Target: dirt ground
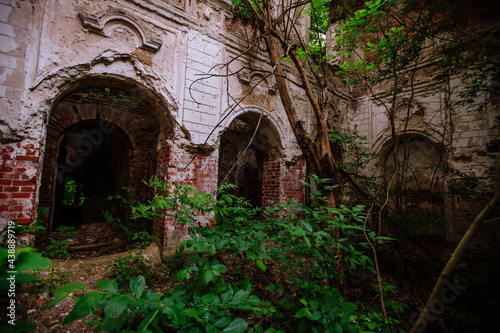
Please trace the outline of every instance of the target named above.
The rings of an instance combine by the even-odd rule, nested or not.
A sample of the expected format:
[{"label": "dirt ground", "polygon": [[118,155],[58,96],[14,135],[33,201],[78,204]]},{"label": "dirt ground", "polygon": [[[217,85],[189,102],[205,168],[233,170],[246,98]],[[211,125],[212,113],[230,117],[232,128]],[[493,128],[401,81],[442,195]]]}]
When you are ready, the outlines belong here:
[{"label": "dirt ground", "polygon": [[[84,224],[73,230],[64,232],[58,231],[54,231],[49,234],[42,234],[36,237],[36,246],[39,252],[49,252],[52,250],[46,250],[47,246],[51,245],[51,238],[60,242],[64,241],[68,242],[67,246],[70,259],[82,259],[99,257],[105,254],[115,254],[125,251],[125,235],[122,229],[115,228],[106,222],[101,223],[94,223]],[[83,246],[97,246],[86,250],[71,251],[73,249],[78,248]],[[100,244],[110,244],[110,245],[99,247]]]},{"label": "dirt ground", "polygon": [[[49,308],[48,304],[52,301],[54,297],[50,295],[50,290],[66,283],[73,282],[81,282],[86,284],[88,290],[98,290],[95,286],[98,281],[105,278],[111,279],[110,272],[106,269],[113,261],[130,255],[129,251],[119,253],[86,259],[52,260],[53,267],[42,270],[36,274],[42,279],[37,283],[21,288],[21,292],[18,298],[18,306],[25,315],[28,321],[36,323],[37,327],[36,332],[92,332],[94,327],[88,327],[83,324],[91,317],[82,320],[78,320],[68,325],[63,326],[62,322],[65,316],[70,312],[73,307],[75,297],[82,296],[88,292],[84,290],[75,292],[53,307]],[[149,269],[158,271],[162,269],[159,251],[156,245],[153,244],[144,249],[134,250],[139,251],[144,258],[148,260]]]}]

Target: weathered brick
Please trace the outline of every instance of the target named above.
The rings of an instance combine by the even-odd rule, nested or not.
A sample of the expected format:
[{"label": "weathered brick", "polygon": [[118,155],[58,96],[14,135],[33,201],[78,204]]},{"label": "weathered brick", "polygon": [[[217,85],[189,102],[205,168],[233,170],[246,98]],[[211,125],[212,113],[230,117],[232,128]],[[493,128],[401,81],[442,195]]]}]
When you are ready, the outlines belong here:
[{"label": "weathered brick", "polygon": [[39,161],[39,157],[37,156],[16,156],[16,160],[21,161],[32,161],[36,162]]}]

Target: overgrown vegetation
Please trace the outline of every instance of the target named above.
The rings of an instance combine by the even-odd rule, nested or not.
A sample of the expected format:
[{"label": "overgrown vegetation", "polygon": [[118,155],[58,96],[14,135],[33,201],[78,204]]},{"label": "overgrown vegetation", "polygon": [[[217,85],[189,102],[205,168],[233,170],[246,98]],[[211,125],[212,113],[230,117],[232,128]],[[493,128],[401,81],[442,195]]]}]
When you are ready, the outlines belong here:
[{"label": "overgrown vegetation", "polygon": [[46,246],[45,251],[42,252],[46,257],[54,259],[63,259],[69,256],[68,250],[68,246],[72,241],[71,237],[72,237],[76,234],[75,227],[67,226],[60,226],[55,230],[58,235],[58,238],[52,237],[50,239],[50,245]]},{"label": "overgrown vegetation", "polygon": [[[315,203],[311,206],[288,202],[260,211],[244,199],[225,193],[231,185],[221,188],[218,201],[208,194],[201,193],[185,185],[173,186],[154,179],[149,183],[158,191],[153,200],[132,207],[133,212],[139,216],[152,218],[166,211],[174,213],[180,224],[189,224],[191,239],[181,244],[178,255],[185,258],[175,274],[178,282],[173,289],[161,294],[145,289],[146,279],[142,276],[131,278],[128,283],[131,293],[120,292],[117,280],[103,280],[97,286],[103,291],[93,291],[78,300],[74,308],[65,319],[65,324],[94,313],[88,325],[97,325],[97,330],[116,332],[124,330],[150,331],[211,332],[244,332],[250,330],[272,332],[308,331],[351,332],[387,331],[398,324],[398,317],[404,306],[391,297],[392,286],[386,286],[388,316],[386,321],[380,308],[360,301],[350,301],[339,291],[342,274],[358,276],[367,282],[366,292],[376,297],[378,289],[370,285],[376,272],[366,244],[384,239],[365,229],[367,216],[362,206],[329,208],[321,204],[326,198],[319,192],[313,194]],[[71,284],[57,289],[54,304],[72,291],[85,288],[84,284]],[[199,222],[200,216],[212,217],[212,226],[208,228]],[[344,237],[338,240],[335,236],[336,229],[342,229]]]},{"label": "overgrown vegetation", "polygon": [[[381,332],[408,329],[402,315],[406,307],[387,273],[378,264],[377,253],[386,255],[382,260],[397,273],[401,286],[408,280],[416,285],[412,273],[419,270],[406,246],[417,238],[446,223],[442,208],[445,198],[454,194],[472,200],[479,179],[445,166],[445,143],[452,127],[455,107],[466,106],[469,112],[481,111],[488,95],[498,92],[498,42],[483,40],[460,30],[467,21],[460,1],[426,1],[378,0],[362,2],[317,0],[276,8],[268,1],[236,1],[246,22],[252,22],[258,29],[256,40],[264,40],[288,119],[311,171],[321,174],[304,183],[312,193],[309,205],[288,202],[260,209],[227,192],[231,185],[220,188],[216,199],[185,185],[167,184],[153,177],[148,184],[156,193],[149,202],[112,197],[131,207],[131,218],[125,221],[107,214],[110,223],[124,230],[128,239],[141,246],[151,243],[151,220],[171,213],[180,225],[189,225],[191,238],[182,244],[173,262],[176,283],[170,291],[156,292],[146,287],[147,276],[143,258],[135,254],[108,264],[113,279],[100,281],[97,288],[79,299],[63,323],[92,316],[87,325],[96,327],[96,331],[246,332]],[[367,150],[367,138],[342,130],[337,121],[327,122],[333,111],[331,91],[341,82],[357,87],[370,96],[377,107],[381,107],[388,121],[387,135],[388,143],[382,155],[376,156]],[[318,125],[309,132],[304,128],[291,100],[286,73],[291,67],[295,68]],[[444,120],[438,125],[423,121],[416,97],[421,85],[434,81],[435,89],[430,93],[444,96],[438,110]],[[312,23],[305,40],[297,31],[294,19],[305,4]],[[86,284],[74,283],[56,288],[54,305],[76,290],[85,290]],[[326,52],[326,35],[333,22],[336,28],[334,52]],[[65,257],[66,239],[54,242],[52,256]],[[412,163],[421,153],[431,155],[430,150],[438,158],[427,165]],[[76,184],[68,183],[66,204],[77,204]],[[414,134],[409,129],[414,117],[420,117],[427,130]],[[367,167],[378,158],[382,176],[367,174]],[[470,265],[475,274],[486,271],[468,262],[461,271],[466,280],[473,280],[466,272]],[[480,320],[461,315],[456,321],[474,326]],[[108,89],[99,93],[101,98],[115,100]],[[444,177],[451,179],[447,188],[441,187]],[[382,227],[395,239],[383,237]],[[475,152],[477,156],[496,156],[485,152]],[[430,141],[431,133],[439,142]],[[438,261],[430,255],[429,262]],[[282,66],[288,60],[290,67]]]},{"label": "overgrown vegetation", "polygon": [[9,247],[0,246],[0,292],[3,296],[0,302],[2,309],[4,309],[2,318],[0,320],[0,330],[3,332],[23,332],[34,331],[37,324],[29,322],[24,318],[19,319],[16,317],[19,307],[16,303],[16,295],[19,291],[19,285],[24,284],[39,280],[32,272],[48,267],[52,265],[49,260],[45,258],[33,248],[29,247],[23,247],[15,249],[15,243],[8,242],[9,245],[14,244],[14,246],[7,246]]}]

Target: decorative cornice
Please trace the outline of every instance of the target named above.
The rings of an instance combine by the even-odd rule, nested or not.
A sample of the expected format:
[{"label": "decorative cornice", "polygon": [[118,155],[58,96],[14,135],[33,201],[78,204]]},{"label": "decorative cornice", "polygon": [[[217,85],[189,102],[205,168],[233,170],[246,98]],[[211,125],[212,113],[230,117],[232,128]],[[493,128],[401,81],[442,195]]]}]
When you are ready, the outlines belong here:
[{"label": "decorative cornice", "polygon": [[105,27],[111,22],[118,22],[121,24],[131,28],[137,34],[141,41],[140,48],[152,52],[157,52],[164,42],[157,38],[148,39],[145,32],[140,23],[128,15],[122,12],[114,12],[99,16],[91,13],[78,13],[84,27],[90,31],[101,35],[106,36]]},{"label": "decorative cornice", "polygon": [[[252,77],[255,75],[264,75],[259,71],[242,71],[238,73],[238,76],[239,82],[245,85],[250,85],[251,83]],[[268,93],[272,95],[276,94],[277,90],[277,86],[276,84],[272,84],[271,80],[268,78],[264,79],[267,84],[268,88]]]}]

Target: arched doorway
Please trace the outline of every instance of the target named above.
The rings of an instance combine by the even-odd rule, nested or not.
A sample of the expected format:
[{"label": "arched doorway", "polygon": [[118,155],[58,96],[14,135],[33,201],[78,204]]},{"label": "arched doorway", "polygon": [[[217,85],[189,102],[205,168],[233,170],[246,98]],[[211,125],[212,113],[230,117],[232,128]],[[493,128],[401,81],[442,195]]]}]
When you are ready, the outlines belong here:
[{"label": "arched doorway", "polygon": [[442,149],[431,140],[423,135],[415,134],[411,134],[398,137],[398,145],[394,148],[392,145],[387,148],[382,156],[381,166],[385,181],[389,181],[393,174],[395,169],[395,161],[399,169],[398,176],[402,186],[409,191],[430,191],[443,190],[444,178],[444,161]]},{"label": "arched doorway", "polygon": [[[40,206],[48,208],[49,212],[47,223],[50,232],[62,224],[78,224],[104,221],[103,211],[110,211],[116,216],[125,217],[125,210],[114,202],[107,200],[108,196],[119,192],[126,185],[135,195],[134,199],[147,200],[152,197],[154,191],[142,182],[149,179],[157,173],[160,177],[168,172],[165,162],[168,158],[168,146],[166,140],[172,137],[174,123],[161,97],[149,89],[132,80],[114,77],[87,77],[75,83],[73,88],[55,102],[49,117],[40,192]],[[163,241],[163,233],[158,229],[157,243],[161,246]],[[122,194],[129,195],[124,190]]]},{"label": "arched doorway", "polygon": [[443,237],[443,229],[445,221],[444,203],[446,195],[445,190],[445,162],[443,148],[421,133],[410,133],[397,137],[397,147],[388,141],[385,151],[380,157],[380,171],[386,190],[382,192],[388,194],[390,211],[398,222],[397,237],[401,240],[404,235],[409,234],[415,237],[424,237],[437,236],[440,241]]},{"label": "arched doorway", "polygon": [[[270,120],[265,117],[261,117],[258,112],[246,112],[235,118],[221,136],[219,158],[218,185],[230,183],[239,187],[231,192],[235,195],[246,198],[256,207],[261,207],[265,198],[269,197],[272,186],[264,187],[264,183],[269,186],[269,182],[279,182],[279,175],[275,180],[269,170],[273,169],[264,166],[273,163],[280,163],[281,155],[279,138]],[[279,201],[279,185],[273,189],[278,189],[278,193],[271,193]]]},{"label": "arched doorway", "polygon": [[124,217],[125,213],[116,203],[106,199],[111,195],[120,192],[123,187],[128,186],[129,157],[132,147],[129,137],[116,124],[103,120],[84,120],[66,129],[59,144],[56,164],[65,168],[56,168],[52,225],[54,229],[62,225],[71,226],[78,226],[85,223],[100,222],[106,221],[102,212],[109,211],[114,215]]}]

